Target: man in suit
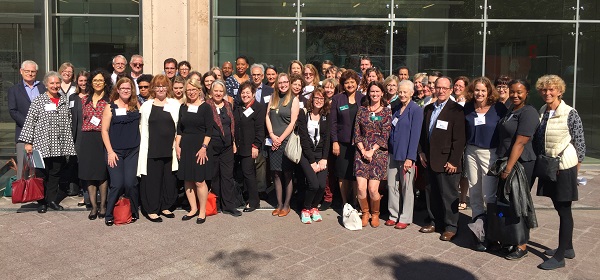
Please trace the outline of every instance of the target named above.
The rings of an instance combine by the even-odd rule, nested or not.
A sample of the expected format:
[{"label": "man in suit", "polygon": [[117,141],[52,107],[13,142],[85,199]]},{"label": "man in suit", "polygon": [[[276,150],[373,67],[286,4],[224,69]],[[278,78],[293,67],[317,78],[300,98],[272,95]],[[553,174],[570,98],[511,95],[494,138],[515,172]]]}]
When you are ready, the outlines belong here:
[{"label": "man in suit", "polygon": [[111,79],[112,85],[115,85],[118,79],[118,76],[123,74],[125,71],[127,64],[127,59],[122,55],[118,55],[114,57],[113,56],[112,64],[113,68],[113,72],[111,75]]},{"label": "man in suit", "polygon": [[131,68],[130,76],[132,79],[135,85],[136,89],[136,94],[138,95],[140,94],[137,82],[137,78],[139,78],[143,73],[143,68],[144,64],[142,56],[138,54],[134,54],[131,58],[129,64]]},{"label": "man in suit", "polygon": [[[263,83],[264,75],[265,70],[263,64],[253,64],[251,67],[251,72],[252,82],[256,88],[255,98],[257,102],[261,104],[265,107],[267,106],[274,91],[273,88]],[[267,161],[263,155],[260,152],[255,161],[257,187],[258,191],[262,198],[266,198],[266,192],[268,187],[267,174]],[[264,144],[264,138],[263,141]]]},{"label": "man in suit", "polygon": [[15,135],[17,162],[17,178],[20,179],[22,174],[24,157],[24,143],[18,141],[19,137],[27,115],[31,102],[38,96],[45,93],[46,89],[44,85],[40,81],[36,81],[38,66],[36,62],[30,60],[22,61],[20,72],[23,80],[8,89],[8,104],[9,112],[12,118],[16,122]]},{"label": "man in suit", "polygon": [[465,130],[465,120],[462,106],[450,99],[452,81],[449,77],[441,76],[435,82],[434,88],[437,99],[434,103],[427,105],[424,109],[424,118],[420,141],[420,159],[423,166],[427,168],[429,177],[429,188],[427,194],[428,201],[427,206],[429,217],[431,224],[421,227],[420,232],[427,233],[435,232],[436,228],[445,230],[439,240],[449,241],[456,235],[459,216],[458,207],[459,197],[457,188],[461,172],[461,160],[466,141]]}]

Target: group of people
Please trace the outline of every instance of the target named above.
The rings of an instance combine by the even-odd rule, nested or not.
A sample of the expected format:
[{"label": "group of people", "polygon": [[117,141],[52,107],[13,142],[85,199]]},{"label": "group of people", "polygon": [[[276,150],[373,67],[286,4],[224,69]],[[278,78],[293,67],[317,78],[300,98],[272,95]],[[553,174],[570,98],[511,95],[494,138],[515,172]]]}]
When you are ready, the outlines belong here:
[{"label": "group of people", "polygon": [[[317,66],[293,60],[286,72],[261,64],[250,64],[245,56],[211,69],[204,74],[194,71],[189,63],[171,58],[164,61],[164,73],[153,75],[143,74],[143,56],[133,55],[129,64],[132,73],[125,73],[127,59],[120,55],[113,58],[113,74],[102,69],[74,74],[75,67],[66,61],[56,72],[47,72],[42,83],[36,81],[37,63],[25,60],[20,67],[23,81],[9,90],[9,110],[15,121],[18,163],[21,170],[25,151],[39,150],[45,162],[45,198],[39,202],[38,212],[63,209],[60,202],[66,194],[63,182],[78,182],[89,192],[91,208],[88,219],[104,218],[107,226],[114,224],[113,211],[115,204],[122,195],[130,199],[133,222],[138,219],[140,210],[152,223],[175,217],[173,210],[180,185],[184,190],[190,209],[181,219],[205,223],[208,192],[216,193],[218,210],[236,217],[242,215],[239,190],[234,181],[238,171],[243,185],[243,212],[251,212],[260,207],[260,198],[272,181],[278,201],[272,216],[285,217],[292,211],[290,203],[295,184],[301,206],[299,210],[301,222],[307,224],[323,220],[319,212],[331,207],[334,188],[339,188],[341,203],[358,204],[362,213],[362,226],[379,227],[382,195],[387,198],[389,216],[384,225],[405,230],[413,221],[415,181],[420,177],[426,181],[427,221],[420,231],[424,233],[441,232],[440,240],[449,241],[456,235],[460,209],[466,208],[466,197],[469,192],[473,222],[486,217],[486,206],[501,201],[523,207],[524,231],[535,227],[535,215],[529,192],[537,175],[534,171],[538,156],[559,157],[560,165],[555,180],[538,179],[537,194],[550,197],[560,217],[559,247],[545,252],[553,257],[539,266],[545,270],[564,266],[564,258],[573,258],[571,202],[577,200],[577,171],[585,155],[585,144],[581,120],[576,110],[561,100],[567,85],[557,75],[545,75],[537,80],[535,88],[546,103],[539,111],[526,103],[532,86],[528,81],[501,76],[492,82],[484,76],[473,80],[463,76],[453,79],[438,72],[415,74],[411,82],[408,68],[404,67],[386,78],[368,57],[361,57],[360,71],[341,69],[328,60]],[[502,190],[518,176],[529,187],[508,200]],[[511,247],[505,258],[518,259],[527,254],[526,241]],[[474,249],[486,250],[491,244],[479,240]],[[302,153],[294,159],[292,145]],[[100,195],[100,205],[95,201],[97,191]]]}]

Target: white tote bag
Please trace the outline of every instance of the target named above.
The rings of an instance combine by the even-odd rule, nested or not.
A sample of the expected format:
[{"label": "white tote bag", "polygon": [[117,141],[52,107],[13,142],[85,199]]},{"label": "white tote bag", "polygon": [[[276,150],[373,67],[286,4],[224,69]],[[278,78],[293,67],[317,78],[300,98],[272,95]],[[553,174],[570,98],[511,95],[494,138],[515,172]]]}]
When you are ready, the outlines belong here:
[{"label": "white tote bag", "polygon": [[361,230],[362,228],[362,222],[357,211],[350,204],[346,203],[344,206],[343,211],[343,221],[344,227],[350,230]]}]

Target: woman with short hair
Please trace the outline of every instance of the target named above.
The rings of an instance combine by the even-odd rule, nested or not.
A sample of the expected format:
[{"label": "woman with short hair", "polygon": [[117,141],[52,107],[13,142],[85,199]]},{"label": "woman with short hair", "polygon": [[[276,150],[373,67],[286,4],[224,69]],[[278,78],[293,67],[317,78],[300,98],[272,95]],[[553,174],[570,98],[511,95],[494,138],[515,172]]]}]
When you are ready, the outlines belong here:
[{"label": "woman with short hair", "polygon": [[497,90],[499,94],[499,102],[503,103],[508,109],[512,103],[511,102],[509,94],[509,88],[508,84],[513,80],[508,76],[504,75],[500,75],[502,76],[497,77],[494,82],[494,86]]},{"label": "woman with short hair", "polygon": [[177,64],[178,71],[178,76],[180,76],[184,79],[187,79],[192,68],[190,63],[187,61],[182,61]]},{"label": "woman with short hair", "polygon": [[274,88],[276,87],[275,83],[277,79],[278,72],[275,66],[271,65],[270,65],[265,68],[265,76],[267,83],[265,84],[271,87]]},{"label": "woman with short hair", "polygon": [[70,95],[76,93],[77,89],[75,82],[74,75],[75,70],[73,65],[69,62],[64,62],[59,68],[58,73],[61,75],[62,79],[61,83],[60,94],[64,94],[67,95],[67,100],[69,100]]},{"label": "woman with short hair", "polygon": [[[399,87],[400,79],[395,75],[389,75],[383,82],[386,92],[384,98],[388,105],[394,114],[401,107],[398,107],[402,104],[399,98]],[[412,92],[414,92],[414,88],[413,88],[410,95],[412,96]]]}]

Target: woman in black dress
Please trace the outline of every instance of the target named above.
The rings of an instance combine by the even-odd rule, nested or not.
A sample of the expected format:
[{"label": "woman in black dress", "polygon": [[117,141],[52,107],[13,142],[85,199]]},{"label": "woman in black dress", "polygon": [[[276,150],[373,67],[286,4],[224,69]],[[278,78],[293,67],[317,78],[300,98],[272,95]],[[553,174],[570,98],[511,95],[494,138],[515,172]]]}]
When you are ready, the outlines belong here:
[{"label": "woman in black dress", "polygon": [[189,79],[186,83],[186,93],[187,103],[182,105],[179,114],[179,122],[177,127],[176,146],[177,157],[180,161],[178,173],[179,179],[185,181],[185,191],[190,207],[189,213],[183,216],[182,220],[187,221],[198,215],[197,222],[199,224],[204,223],[206,216],[206,206],[208,191],[206,180],[211,179],[211,173],[208,167],[208,160],[207,149],[211,139],[211,134],[214,124],[211,107],[204,100],[204,94],[199,80],[195,79]]}]

